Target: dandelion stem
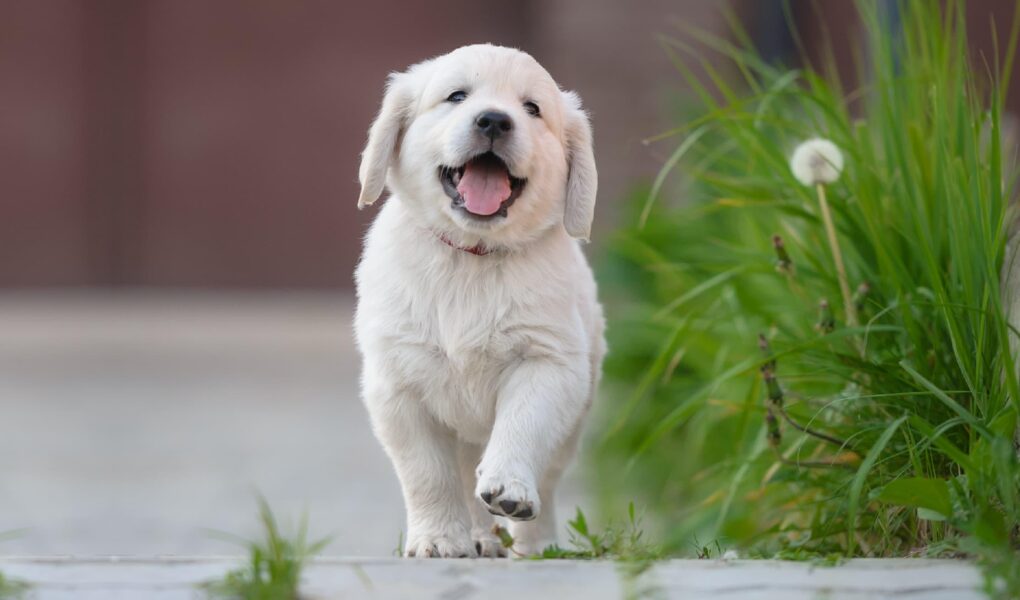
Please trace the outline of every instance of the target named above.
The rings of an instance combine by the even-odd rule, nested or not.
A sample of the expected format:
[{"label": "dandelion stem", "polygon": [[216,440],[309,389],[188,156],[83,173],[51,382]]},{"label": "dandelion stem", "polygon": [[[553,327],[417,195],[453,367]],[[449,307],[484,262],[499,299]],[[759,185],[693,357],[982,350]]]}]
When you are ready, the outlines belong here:
[{"label": "dandelion stem", "polygon": [[855,327],[858,323],[856,308],[853,302],[848,279],[829,206],[826,198],[825,187],[821,182],[816,185],[821,213],[832,253],[842,297],[848,326]]}]

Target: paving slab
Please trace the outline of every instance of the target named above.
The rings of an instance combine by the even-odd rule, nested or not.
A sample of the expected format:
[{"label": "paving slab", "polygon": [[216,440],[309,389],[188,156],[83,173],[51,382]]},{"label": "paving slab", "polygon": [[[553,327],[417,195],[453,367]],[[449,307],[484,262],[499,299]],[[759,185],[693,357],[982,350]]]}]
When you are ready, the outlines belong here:
[{"label": "paving slab", "polygon": [[[804,563],[773,561],[672,560],[658,563],[636,579],[612,562],[550,560],[546,561],[483,559],[478,560],[321,558],[310,563],[303,576],[302,594],[309,600],[367,599],[372,600],[486,600],[555,599],[614,600],[625,598],[792,600],[852,600],[875,599],[969,600],[982,598],[980,572],[971,564],[961,561],[908,559],[876,560],[853,560],[836,567],[822,567]],[[89,558],[0,558],[0,568],[9,575],[35,582],[34,595],[39,600],[185,600],[203,597],[195,585],[219,576],[239,563],[240,558],[214,557],[142,559],[121,557]]]}]

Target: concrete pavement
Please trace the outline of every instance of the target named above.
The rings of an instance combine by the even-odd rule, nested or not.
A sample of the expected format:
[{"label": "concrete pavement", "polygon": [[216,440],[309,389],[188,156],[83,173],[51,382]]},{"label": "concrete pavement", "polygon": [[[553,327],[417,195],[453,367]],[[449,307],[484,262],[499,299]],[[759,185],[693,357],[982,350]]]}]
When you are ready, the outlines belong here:
[{"label": "concrete pavement", "polygon": [[[257,534],[254,491],[264,493],[284,523],[308,511],[314,536],[334,535],[329,553],[350,556],[388,556],[396,548],[403,525],[403,510],[397,482],[388,461],[372,435],[356,389],[359,365],[351,334],[353,301],[350,295],[311,293],[124,292],[3,293],[0,297],[0,531],[24,530],[11,540],[0,539],[0,555],[158,555],[235,554],[239,549],[209,534],[209,528],[239,534]],[[558,500],[560,515],[570,515],[580,499],[575,477]]]},{"label": "concrete pavement", "polygon": [[[980,576],[976,568],[965,562],[913,559],[855,560],[839,567],[815,567],[808,563],[759,561],[676,560],[660,563],[635,580],[613,563],[556,560],[540,561],[496,559],[457,560],[423,559],[346,559],[326,558],[315,561],[304,573],[302,593],[308,600],[358,599],[375,600],[435,599],[440,600],[573,600],[619,600],[625,598],[657,598],[695,600],[850,600],[873,599],[923,600],[979,600]],[[23,578],[41,582],[35,591],[38,600],[184,600],[200,597],[194,585],[220,575],[237,564],[236,559],[197,558],[156,560],[95,559],[90,561],[0,560],[0,569]]]}]

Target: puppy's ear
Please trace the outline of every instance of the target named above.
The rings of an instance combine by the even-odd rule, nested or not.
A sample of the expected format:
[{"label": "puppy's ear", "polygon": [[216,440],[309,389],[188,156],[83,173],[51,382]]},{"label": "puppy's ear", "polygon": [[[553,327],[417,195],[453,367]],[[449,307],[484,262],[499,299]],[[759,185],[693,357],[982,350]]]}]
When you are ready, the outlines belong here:
[{"label": "puppy's ear", "polygon": [[580,99],[574,92],[563,92],[565,107],[565,130],[568,167],[568,173],[564,219],[565,230],[573,237],[585,240],[589,240],[594,213],[597,189],[597,173],[593,150],[592,129],[587,115],[581,107]]},{"label": "puppy's ear", "polygon": [[388,167],[397,154],[400,141],[410,116],[412,101],[412,94],[408,75],[404,73],[392,73],[388,79],[385,94],[379,114],[370,129],[367,143],[362,155],[362,160],[359,171],[361,190],[358,202],[359,209],[372,204],[380,197],[385,186]]}]

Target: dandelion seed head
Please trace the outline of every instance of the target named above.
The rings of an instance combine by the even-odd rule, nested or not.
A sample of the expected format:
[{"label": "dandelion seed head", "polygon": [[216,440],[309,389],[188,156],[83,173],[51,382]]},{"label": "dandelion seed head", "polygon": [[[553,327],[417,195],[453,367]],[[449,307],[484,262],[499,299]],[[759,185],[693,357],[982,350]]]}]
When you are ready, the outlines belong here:
[{"label": "dandelion seed head", "polygon": [[844,165],[843,155],[835,144],[826,139],[814,138],[801,143],[795,150],[790,161],[790,167],[795,177],[805,186],[813,186],[819,184],[828,184],[837,181]]}]

